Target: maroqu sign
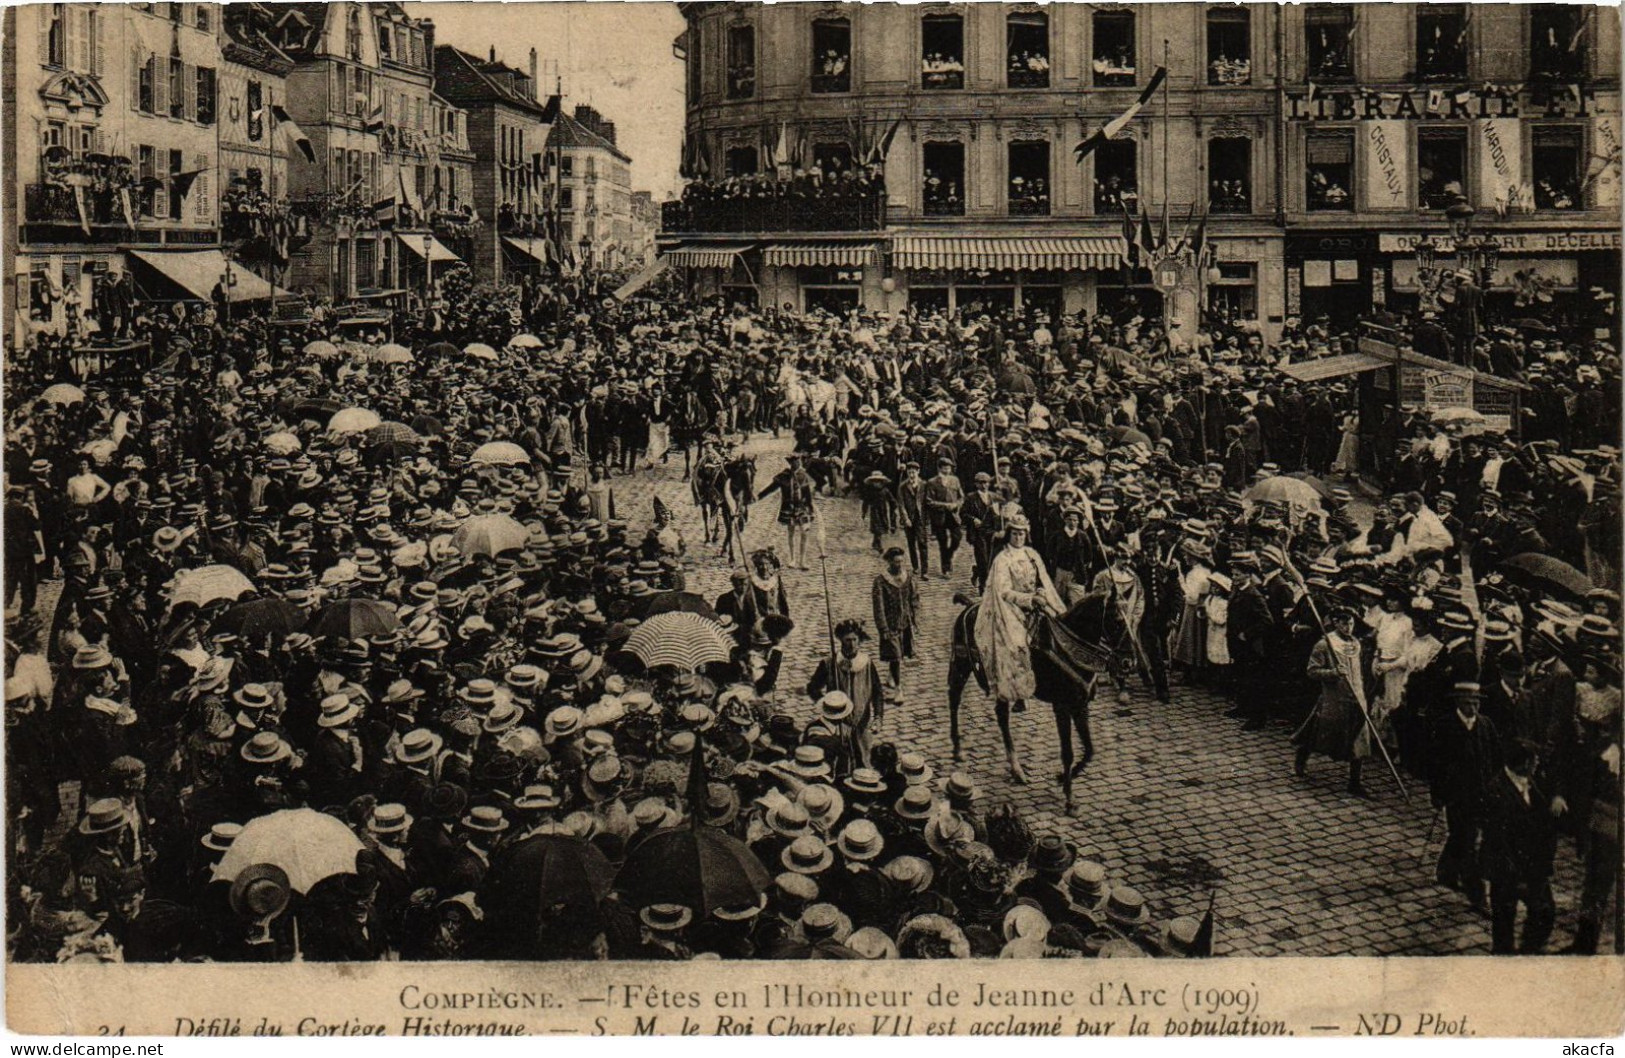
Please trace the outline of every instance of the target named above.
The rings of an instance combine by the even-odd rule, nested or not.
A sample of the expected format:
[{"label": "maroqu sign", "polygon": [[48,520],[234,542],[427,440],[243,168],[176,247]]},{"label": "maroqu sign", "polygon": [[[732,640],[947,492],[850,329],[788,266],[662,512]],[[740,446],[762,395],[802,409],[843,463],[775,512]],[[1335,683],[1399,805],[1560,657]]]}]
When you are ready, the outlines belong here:
[{"label": "maroqu sign", "polygon": [[1589,116],[1594,112],[1595,91],[1578,87],[1573,90],[1555,89],[1537,96],[1530,92],[1519,93],[1461,86],[1457,87],[1388,90],[1366,89],[1316,89],[1312,92],[1286,93],[1288,119],[1296,121],[1449,121],[1503,119],[1526,117],[1555,118]]}]

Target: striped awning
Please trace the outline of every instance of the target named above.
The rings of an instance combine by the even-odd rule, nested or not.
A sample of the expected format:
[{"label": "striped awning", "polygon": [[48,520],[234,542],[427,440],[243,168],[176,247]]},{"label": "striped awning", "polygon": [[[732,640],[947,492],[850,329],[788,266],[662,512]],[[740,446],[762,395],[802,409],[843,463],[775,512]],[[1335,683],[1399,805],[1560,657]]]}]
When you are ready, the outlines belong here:
[{"label": "striped awning", "polygon": [[898,236],[893,243],[894,266],[907,269],[1066,270],[1111,269],[1121,266],[1126,245],[1120,236],[1063,237],[1003,237],[981,238],[938,236]]},{"label": "striped awning", "polygon": [[662,255],[671,267],[693,268],[731,269],[736,256],[752,248],[750,244],[707,245],[690,243],[682,245]]},{"label": "striped awning", "polygon": [[764,252],[763,264],[767,266],[820,266],[857,268],[877,263],[876,245],[872,243],[851,244],[801,243],[783,243],[769,246]]}]

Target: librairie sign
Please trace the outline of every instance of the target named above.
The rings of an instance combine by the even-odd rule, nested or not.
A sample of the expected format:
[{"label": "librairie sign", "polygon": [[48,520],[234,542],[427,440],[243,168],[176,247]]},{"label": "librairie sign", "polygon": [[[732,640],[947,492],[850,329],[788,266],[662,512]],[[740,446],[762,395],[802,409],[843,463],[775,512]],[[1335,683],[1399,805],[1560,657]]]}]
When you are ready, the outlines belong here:
[{"label": "librairie sign", "polygon": [[1554,118],[1591,116],[1594,112],[1595,92],[1576,85],[1574,89],[1557,88],[1537,93],[1462,86],[1400,89],[1316,89],[1310,92],[1287,92],[1288,118],[1295,121],[1390,121],[1394,120],[1437,121],[1481,120],[1526,117]]},{"label": "librairie sign", "polygon": [[[1503,254],[1532,253],[1570,253],[1595,251],[1618,252],[1625,247],[1625,238],[1620,231],[1554,231],[1510,233],[1497,231],[1493,233]],[[1412,253],[1421,233],[1378,234],[1378,251],[1382,253]]]}]

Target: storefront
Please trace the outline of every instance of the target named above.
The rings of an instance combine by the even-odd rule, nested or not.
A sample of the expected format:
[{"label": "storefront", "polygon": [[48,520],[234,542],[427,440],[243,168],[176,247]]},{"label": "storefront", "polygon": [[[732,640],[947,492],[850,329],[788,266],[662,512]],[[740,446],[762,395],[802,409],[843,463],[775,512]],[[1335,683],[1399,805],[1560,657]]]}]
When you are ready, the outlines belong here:
[{"label": "storefront", "polygon": [[901,234],[892,243],[893,268],[904,278],[907,306],[928,311],[992,312],[1021,310],[1029,314],[1043,313],[1053,319],[1065,312],[1085,311],[1101,277],[1118,272],[1123,260],[1123,243],[1120,237],[1083,237],[1061,238],[1017,237],[970,238]]},{"label": "storefront", "polygon": [[1377,236],[1365,233],[1324,232],[1287,235],[1284,246],[1285,276],[1284,315],[1312,322],[1324,319],[1334,324],[1349,324],[1383,306],[1388,281],[1386,264],[1378,257]]}]

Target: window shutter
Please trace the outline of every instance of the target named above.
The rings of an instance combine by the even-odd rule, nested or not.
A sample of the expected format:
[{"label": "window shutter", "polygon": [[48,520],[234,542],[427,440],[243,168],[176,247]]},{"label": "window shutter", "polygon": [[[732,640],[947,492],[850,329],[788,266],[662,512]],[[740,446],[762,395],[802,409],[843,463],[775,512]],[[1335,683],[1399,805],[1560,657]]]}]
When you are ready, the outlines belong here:
[{"label": "window shutter", "polygon": [[145,62],[139,48],[132,48],[131,60],[130,104],[132,110],[140,112],[141,87],[141,83]]},{"label": "window shutter", "polygon": [[170,112],[169,87],[169,77],[166,63],[164,67],[160,68],[156,56],[152,58],[153,80],[154,114],[168,116]]},{"label": "window shutter", "polygon": [[183,116],[188,120],[197,120],[197,68],[191,64],[183,64],[182,75],[182,90],[184,95]]},{"label": "window shutter", "polygon": [[103,25],[104,21],[99,10],[92,8],[89,12],[89,38],[90,57],[89,72],[93,75],[99,77],[104,75],[104,60]]},{"label": "window shutter", "polygon": [[80,5],[71,4],[64,7],[64,15],[69,31],[69,42],[65,65],[74,70],[82,72],[90,72],[89,51],[89,28],[90,12]]},{"label": "window shutter", "polygon": [[37,8],[38,20],[38,59],[41,64],[49,64],[51,58],[50,51],[50,27],[53,5],[49,3],[42,3]]},{"label": "window shutter", "polygon": [[194,202],[194,218],[201,223],[210,223],[213,219],[213,206],[210,182],[212,178],[212,172],[206,154],[198,153],[193,156],[193,169],[203,171],[195,178],[192,188],[191,196]]}]

